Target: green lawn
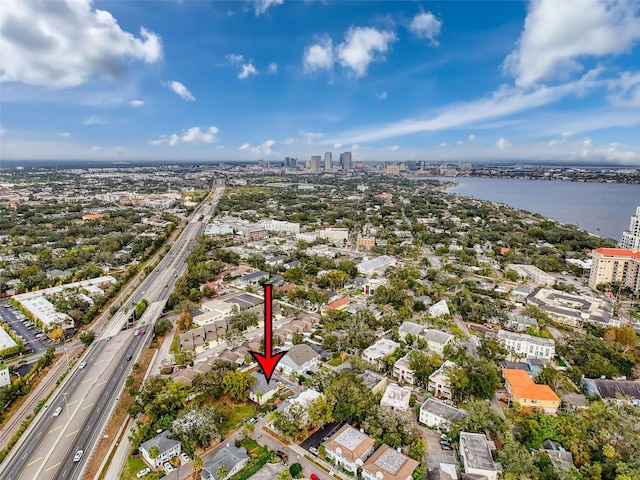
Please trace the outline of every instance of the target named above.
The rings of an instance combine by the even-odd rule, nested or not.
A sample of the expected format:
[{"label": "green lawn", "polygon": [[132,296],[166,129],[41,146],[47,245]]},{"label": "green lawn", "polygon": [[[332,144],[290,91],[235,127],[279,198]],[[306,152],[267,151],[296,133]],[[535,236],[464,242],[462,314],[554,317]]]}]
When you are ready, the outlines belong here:
[{"label": "green lawn", "polygon": [[[136,473],[141,470],[147,466],[141,458],[135,458],[129,457],[127,462],[123,470],[120,480],[137,480]],[[157,472],[153,471],[141,478],[145,480],[157,480],[159,477]]]},{"label": "green lawn", "polygon": [[328,362],[326,362],[330,365],[334,367],[336,367],[342,364],[343,363],[341,358],[339,357],[341,356],[338,356],[333,358]]},{"label": "green lawn", "polygon": [[222,401],[218,401],[213,404],[228,417],[227,420],[220,425],[220,433],[225,434],[230,430],[238,426],[245,420],[253,417],[255,412],[253,406],[249,404],[242,406],[238,406]]}]

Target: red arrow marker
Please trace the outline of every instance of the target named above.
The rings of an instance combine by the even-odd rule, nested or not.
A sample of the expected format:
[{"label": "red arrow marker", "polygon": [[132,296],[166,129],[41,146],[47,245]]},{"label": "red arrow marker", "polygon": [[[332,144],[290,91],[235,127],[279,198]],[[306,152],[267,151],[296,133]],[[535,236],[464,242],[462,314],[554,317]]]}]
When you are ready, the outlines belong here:
[{"label": "red arrow marker", "polygon": [[264,286],[265,298],[265,355],[252,351],[249,352],[260,365],[264,373],[267,382],[269,382],[274,371],[278,363],[287,352],[280,352],[272,355],[272,285],[268,284]]}]

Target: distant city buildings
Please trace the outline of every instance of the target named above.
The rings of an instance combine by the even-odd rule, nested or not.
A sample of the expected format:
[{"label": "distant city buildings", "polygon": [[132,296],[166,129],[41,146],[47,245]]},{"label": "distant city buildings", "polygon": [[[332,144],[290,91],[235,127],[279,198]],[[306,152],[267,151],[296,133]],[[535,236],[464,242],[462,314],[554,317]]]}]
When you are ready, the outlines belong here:
[{"label": "distant city buildings", "polygon": [[310,163],[310,170],[313,171],[319,171],[321,167],[321,158],[320,154],[315,156],[311,156]]},{"label": "distant city buildings", "polygon": [[635,215],[631,216],[630,224],[629,229],[623,232],[622,236],[622,240],[620,246],[624,249],[629,249],[635,252],[640,251],[640,206],[637,206]]},{"label": "distant city buildings", "polygon": [[324,155],[324,168],[325,172],[331,172],[332,170],[332,153],[327,151]]}]

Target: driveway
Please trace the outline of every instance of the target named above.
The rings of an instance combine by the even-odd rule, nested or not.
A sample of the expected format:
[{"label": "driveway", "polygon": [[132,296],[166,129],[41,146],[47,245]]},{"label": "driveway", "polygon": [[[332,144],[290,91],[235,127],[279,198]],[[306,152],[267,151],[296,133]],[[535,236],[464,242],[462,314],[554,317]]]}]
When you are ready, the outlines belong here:
[{"label": "driveway", "polygon": [[428,429],[424,427],[420,427],[423,432],[423,436],[426,440],[427,454],[427,459],[426,464],[428,468],[432,468],[439,467],[441,463],[457,464],[454,452],[442,450],[439,443],[441,434],[437,431]]}]

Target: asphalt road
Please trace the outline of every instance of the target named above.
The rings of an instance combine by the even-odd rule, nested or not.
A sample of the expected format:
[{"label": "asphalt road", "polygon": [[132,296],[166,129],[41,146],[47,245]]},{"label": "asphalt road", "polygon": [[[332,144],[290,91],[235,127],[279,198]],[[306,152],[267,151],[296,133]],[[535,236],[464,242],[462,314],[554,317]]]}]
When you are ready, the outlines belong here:
[{"label": "asphalt road", "polygon": [[[22,438],[0,468],[0,479],[5,480],[68,480],[81,478],[83,470],[86,466],[125,379],[143,346],[145,335],[135,335],[133,329],[121,330],[130,315],[124,311],[144,297],[149,301],[149,306],[136,326],[138,331],[143,332],[153,327],[153,323],[160,315],[176,280],[186,270],[186,259],[206,223],[210,220],[223,189],[218,189],[211,200],[194,215],[194,219],[202,218],[201,222],[193,221],[189,222],[170,250],[159,264],[143,281],[125,305],[115,314],[80,361],[87,363],[83,369],[77,366]],[[84,450],[82,457],[77,463],[73,458],[79,450]],[[63,408],[62,413],[54,418],[53,413],[58,406]]]}]

